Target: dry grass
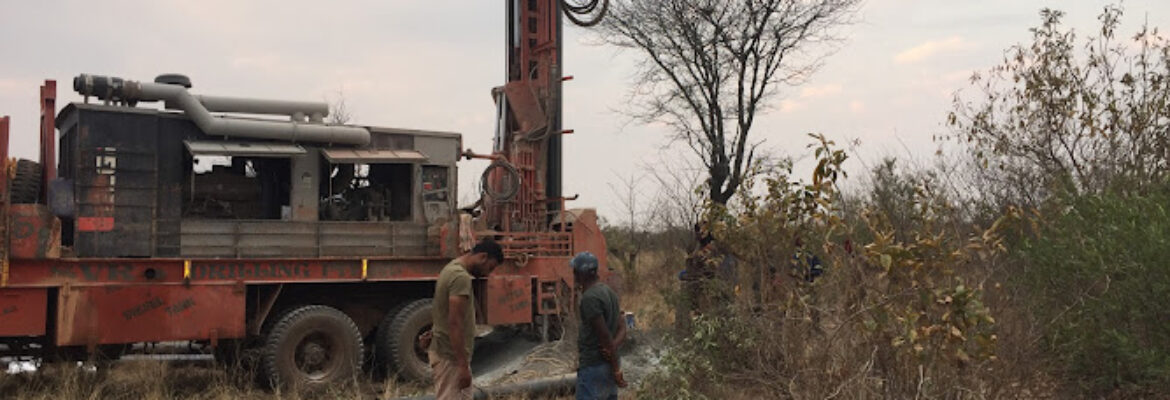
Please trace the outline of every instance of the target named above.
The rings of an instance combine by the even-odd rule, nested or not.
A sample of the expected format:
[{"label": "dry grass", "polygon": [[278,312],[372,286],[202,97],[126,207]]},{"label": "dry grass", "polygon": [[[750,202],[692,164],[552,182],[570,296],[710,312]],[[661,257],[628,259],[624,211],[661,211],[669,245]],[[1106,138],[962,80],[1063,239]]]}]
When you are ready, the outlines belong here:
[{"label": "dry grass", "polygon": [[97,370],[84,366],[69,364],[46,365],[36,372],[11,375],[0,374],[0,398],[25,400],[74,399],[82,400],[111,399],[175,400],[182,399],[214,400],[227,399],[269,400],[318,398],[333,399],[388,399],[425,394],[428,388],[397,382],[391,379],[377,383],[363,378],[352,383],[329,388],[314,395],[303,395],[295,393],[282,393],[264,390],[257,386],[252,372],[238,369],[143,360],[117,362],[108,368]]},{"label": "dry grass", "polygon": [[[225,400],[230,399],[259,400],[341,399],[392,399],[431,393],[429,388],[394,381],[372,382],[366,379],[347,385],[331,388],[312,396],[267,391],[254,386],[248,372],[230,372],[226,369],[207,366],[180,366],[158,361],[128,361],[118,363],[105,371],[96,371],[82,367],[59,365],[46,367],[37,372],[12,375],[0,375],[0,399],[27,400],[95,400],[99,399],[154,400]],[[498,400],[519,400],[525,397],[500,397]],[[572,399],[571,395],[553,399]]]},{"label": "dry grass", "polygon": [[[638,258],[638,265],[634,270],[634,276],[627,276],[620,294],[621,306],[623,310],[635,313],[639,329],[654,332],[660,332],[673,326],[674,322],[674,310],[668,298],[678,292],[678,283],[677,274],[683,267],[685,255],[681,251],[663,250],[652,250],[641,253]],[[610,260],[615,264],[620,265],[620,260]],[[621,266],[620,270],[629,270]]]}]

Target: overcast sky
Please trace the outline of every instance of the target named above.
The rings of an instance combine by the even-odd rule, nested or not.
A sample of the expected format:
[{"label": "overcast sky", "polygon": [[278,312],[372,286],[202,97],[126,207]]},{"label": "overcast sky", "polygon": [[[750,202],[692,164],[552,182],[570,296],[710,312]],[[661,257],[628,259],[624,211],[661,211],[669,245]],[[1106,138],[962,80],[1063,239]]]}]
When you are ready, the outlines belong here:
[{"label": "overcast sky", "polygon": [[[148,81],[159,73],[176,72],[191,76],[195,93],[297,100],[333,100],[342,92],[357,124],[460,132],[466,146],[480,152],[489,152],[494,106],[488,91],[504,82],[504,2],[477,0],[308,1],[192,0],[34,1],[0,0],[0,114],[13,116],[12,155],[36,158],[38,87],[45,78],[58,80],[60,106],[81,99],[71,91],[71,77],[84,72]],[[1085,35],[1092,32],[1105,1],[945,0],[869,0],[860,10],[858,23],[842,30],[847,41],[826,61],[826,65],[803,86],[783,89],[752,134],[776,155],[803,155],[808,132],[821,132],[841,142],[859,139],[862,144],[847,168],[858,172],[886,156],[930,155],[937,148],[930,136],[940,132],[954,92],[967,86],[969,75],[996,65],[1009,45],[1030,40],[1028,28],[1037,25],[1039,8],[1052,7],[1068,11],[1067,24]],[[668,147],[667,134],[658,127],[631,124],[614,111],[625,106],[636,54],[591,44],[587,31],[572,26],[566,33],[564,73],[576,76],[565,87],[565,127],[577,131],[565,140],[565,194],[582,194],[575,207],[592,206],[611,216],[621,208],[608,184],[666,160],[693,157],[684,146]],[[1126,2],[1125,31],[1127,38],[1143,20],[1170,30],[1170,0],[1132,0]],[[460,199],[468,199],[484,163],[473,161],[461,163]]]}]

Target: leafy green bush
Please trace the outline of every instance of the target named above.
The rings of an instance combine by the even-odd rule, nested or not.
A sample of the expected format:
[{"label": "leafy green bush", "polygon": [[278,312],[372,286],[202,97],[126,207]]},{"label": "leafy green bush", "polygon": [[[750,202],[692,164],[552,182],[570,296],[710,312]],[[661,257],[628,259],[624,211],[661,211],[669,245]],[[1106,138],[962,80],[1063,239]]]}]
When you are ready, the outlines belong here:
[{"label": "leafy green bush", "polygon": [[1170,241],[1170,195],[1162,192],[1143,195],[1105,194],[1066,199],[1039,227],[1035,237],[1025,241],[1013,252],[1023,266],[1019,279],[1036,303],[1035,310],[1043,324],[1050,354],[1060,360],[1084,390],[1099,394],[1118,390],[1142,392],[1170,384],[1170,310],[1165,303],[1170,297]]},{"label": "leafy green bush", "polygon": [[[905,201],[891,201],[884,208],[865,204],[866,212],[849,215],[840,210],[837,180],[845,176],[840,166],[848,156],[823,137],[814,135],[813,153],[818,161],[810,183],[792,180],[788,167],[775,168],[744,185],[748,189],[729,206],[712,205],[707,217],[719,247],[739,259],[734,287],[703,293],[718,298],[678,337],[671,341],[660,371],[642,383],[639,398],[903,398],[957,398],[1006,395],[994,385],[1000,378],[990,373],[996,363],[995,320],[983,302],[984,289],[965,269],[985,270],[1003,249],[999,223],[987,230],[972,228],[957,229],[948,217],[952,211],[945,200],[934,192],[927,181],[899,175],[896,180]],[[826,273],[814,281],[790,268],[796,254],[816,254],[824,261]],[[893,218],[902,222],[897,228],[890,223]],[[758,191],[750,190],[757,184],[764,186]]]}]

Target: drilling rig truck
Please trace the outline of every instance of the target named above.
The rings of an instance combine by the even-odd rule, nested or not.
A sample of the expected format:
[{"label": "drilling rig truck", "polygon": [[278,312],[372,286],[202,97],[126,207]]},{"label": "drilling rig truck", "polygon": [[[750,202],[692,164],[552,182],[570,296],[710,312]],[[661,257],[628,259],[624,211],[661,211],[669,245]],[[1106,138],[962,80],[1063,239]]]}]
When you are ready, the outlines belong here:
[{"label": "drilling rig truck", "polygon": [[[571,302],[573,278],[566,261],[576,252],[590,251],[602,258],[604,274],[606,246],[593,209],[568,209],[562,190],[562,111],[562,15],[580,25],[593,25],[605,13],[606,1],[508,0],[507,5],[507,83],[492,90],[497,116],[493,150],[479,154],[464,149],[459,133],[327,123],[327,104],[194,94],[189,77],[166,73],[146,82],[84,73],[73,79],[72,89],[84,99],[57,109],[56,81],[46,80],[40,91],[40,161],[9,160],[9,117],[0,122],[0,200],[0,356],[63,360],[118,356],[137,343],[183,342],[204,347],[224,359],[244,352],[256,356],[261,379],[277,387],[330,384],[355,376],[371,357],[397,375],[420,381],[430,377],[425,351],[416,340],[431,326],[430,299],[439,270],[480,238],[493,237],[505,248],[506,261],[492,275],[474,282],[480,324],[526,328],[547,338]],[[477,203],[461,209],[456,203],[459,159],[488,158]]]}]

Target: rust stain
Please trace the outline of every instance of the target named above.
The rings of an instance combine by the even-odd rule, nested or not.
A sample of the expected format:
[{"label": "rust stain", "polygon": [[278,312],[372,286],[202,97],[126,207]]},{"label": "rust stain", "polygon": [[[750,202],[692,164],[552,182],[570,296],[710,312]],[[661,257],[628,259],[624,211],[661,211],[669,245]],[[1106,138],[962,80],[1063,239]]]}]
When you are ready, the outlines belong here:
[{"label": "rust stain", "polygon": [[114,230],[115,223],[113,217],[79,217],[77,220],[77,230],[84,232],[109,232]]}]

